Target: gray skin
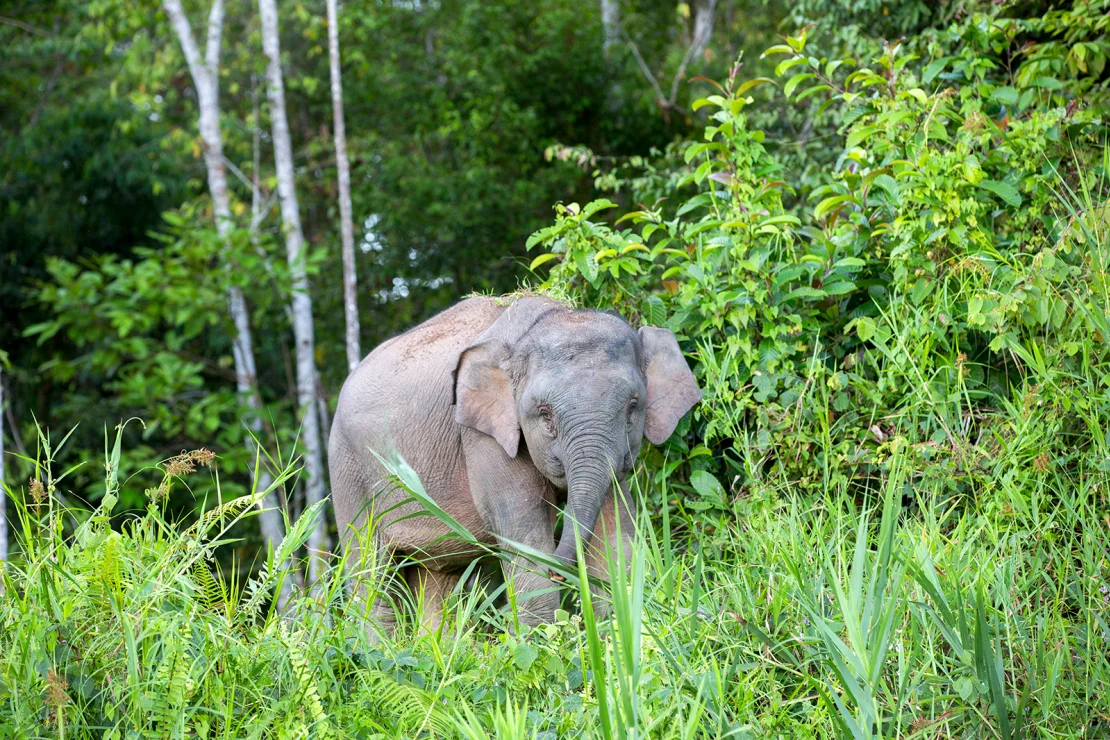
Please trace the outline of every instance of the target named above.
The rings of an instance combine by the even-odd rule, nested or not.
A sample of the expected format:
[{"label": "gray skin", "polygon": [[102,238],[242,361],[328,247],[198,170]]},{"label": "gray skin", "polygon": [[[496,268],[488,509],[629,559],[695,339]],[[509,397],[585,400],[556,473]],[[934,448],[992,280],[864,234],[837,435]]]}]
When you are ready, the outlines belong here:
[{"label": "gray skin", "polygon": [[[329,441],[330,472],[337,524],[354,563],[359,561],[363,546],[372,544],[380,561],[410,554],[422,563],[405,574],[410,586],[422,587],[426,630],[438,626],[443,597],[454,587],[460,571],[485,553],[442,536],[449,530],[436,519],[423,516],[405,518],[420,507],[384,482],[387,474],[370,450],[387,457],[394,449],[416,471],[430,497],[483,544],[507,546],[517,542],[571,564],[576,563],[575,521],[591,572],[605,577],[603,550],[616,546],[617,519],[625,549],[634,535],[634,516],[626,485],[644,437],[658,445],[671,435],[680,418],[701,399],[701,393],[671,331],[650,327],[635,330],[615,314],[575,310],[545,297],[527,296],[514,299],[470,298],[379,346],[363,360],[342,387]],[[524,600],[518,614],[524,625],[551,621],[560,599],[549,574],[532,566],[519,554],[513,557],[504,574]],[[372,614],[389,630],[396,616],[379,600]],[[555,507],[566,502],[565,523],[559,543],[554,540]],[[371,536],[365,535],[368,511],[378,520]],[[614,497],[613,475],[620,484]]]}]

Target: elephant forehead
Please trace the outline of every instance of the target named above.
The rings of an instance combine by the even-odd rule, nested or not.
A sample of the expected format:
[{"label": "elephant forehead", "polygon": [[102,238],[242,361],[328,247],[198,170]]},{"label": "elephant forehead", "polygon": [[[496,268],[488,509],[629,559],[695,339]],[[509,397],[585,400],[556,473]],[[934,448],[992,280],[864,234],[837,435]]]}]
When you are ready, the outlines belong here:
[{"label": "elephant forehead", "polygon": [[614,363],[602,359],[596,362],[561,363],[538,368],[529,373],[524,383],[528,398],[565,403],[584,403],[607,407],[607,400],[623,403],[629,395],[646,390],[644,382],[635,366],[630,363]]},{"label": "elephant forehead", "polygon": [[639,364],[639,347],[634,333],[625,326],[611,330],[582,324],[577,327],[562,327],[558,330],[534,336],[524,349],[528,356],[529,364],[539,363],[550,366],[563,365],[632,364]]}]

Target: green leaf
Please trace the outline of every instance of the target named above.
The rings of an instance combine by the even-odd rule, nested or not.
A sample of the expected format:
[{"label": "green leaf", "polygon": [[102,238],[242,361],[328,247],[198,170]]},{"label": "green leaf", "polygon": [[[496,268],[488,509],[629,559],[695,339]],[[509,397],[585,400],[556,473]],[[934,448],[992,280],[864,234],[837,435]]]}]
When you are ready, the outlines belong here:
[{"label": "green leaf", "polygon": [[982,180],[984,175],[978,158],[973,154],[968,154],[964,160],[964,175],[967,180],[973,184],[979,184]]},{"label": "green leaf", "polygon": [[1003,86],[995,89],[991,94],[991,99],[1008,106],[1016,106],[1018,101],[1018,94],[1015,88],[1008,86]]},{"label": "green leaf", "polygon": [[789,97],[797,86],[802,82],[806,80],[815,78],[814,73],[800,73],[793,76],[785,85],[783,89],[783,94]]},{"label": "green leaf", "polygon": [[914,304],[919,306],[926,297],[931,293],[934,286],[934,282],[924,277],[920,277],[916,282],[911,291],[911,299]]},{"label": "green leaf", "polygon": [[845,146],[848,150],[854,148],[860,144],[866,139],[880,130],[878,126],[862,126],[851,131],[846,139]]},{"label": "green leaf", "polygon": [[538,656],[538,651],[530,642],[519,642],[513,650],[513,655],[514,663],[519,670],[524,671],[528,670],[534,662]]},{"label": "green leaf", "polygon": [[899,205],[901,198],[901,186],[895,178],[887,174],[882,174],[874,177],[873,184],[888,193],[895,205]]},{"label": "green leaf", "polygon": [[864,316],[854,320],[855,328],[858,338],[862,341],[869,341],[871,337],[875,335],[876,326],[873,319],[869,317]]},{"label": "green leaf", "polygon": [[602,210],[616,208],[617,204],[603,198],[591,202],[585,206],[579,220],[586,220],[595,213]]},{"label": "green leaf", "polygon": [[757,227],[761,227],[788,223],[794,225],[801,225],[801,221],[793,215],[784,214],[782,215],[773,216],[759,222]]},{"label": "green leaf", "polygon": [[809,88],[796,96],[795,98],[795,102],[799,102],[823,91],[826,91],[834,89],[830,85],[824,84],[820,84]]},{"label": "green leaf", "polygon": [[1015,207],[1020,207],[1022,200],[1021,195],[1014,186],[1002,181],[988,180],[983,180],[978,183],[979,187],[987,190],[997,195],[1010,206]]},{"label": "green leaf", "polygon": [[691,144],[684,152],[684,161],[688,164],[697,156],[711,147],[711,144],[706,142]]},{"label": "green leaf", "polygon": [[803,64],[807,61],[805,57],[798,56],[791,59],[784,60],[777,65],[775,71],[776,76],[781,76],[791,68],[799,64]]},{"label": "green leaf", "polygon": [[760,77],[746,81],[739,86],[737,88],[733,94],[738,97],[744,94],[749,90],[759,85],[767,83],[775,84],[774,80],[764,77]]},{"label": "green leaf", "polygon": [[1062,83],[1057,79],[1050,77],[1040,77],[1033,80],[1030,84],[1031,87],[1038,87],[1053,90],[1059,90],[1063,88]]},{"label": "green leaf", "polygon": [[717,500],[721,499],[723,491],[721,484],[715,476],[707,471],[701,470],[697,470],[692,473],[690,477],[690,482],[699,495],[704,498]]},{"label": "green leaf", "polygon": [[783,44],[775,45],[769,48],[762,53],[760,58],[762,59],[774,54],[793,54],[794,50],[790,46]]},{"label": "green leaf", "polygon": [[905,92],[905,94],[911,96],[924,106],[927,102],[928,96],[921,88],[914,88]]},{"label": "green leaf", "polygon": [[558,234],[567,227],[564,222],[556,225],[546,227],[537,231],[530,236],[526,243],[526,249],[531,250],[534,246],[540,242],[545,241]]},{"label": "green leaf", "polygon": [[827,293],[823,290],[813,288],[808,286],[804,286],[795,289],[783,297],[782,301],[785,302],[795,298],[812,299],[821,299],[827,297]]},{"label": "green leaf", "polygon": [[928,84],[942,71],[953,57],[943,57],[932,62],[925,68],[922,79],[923,84]]},{"label": "green leaf", "polygon": [[593,256],[583,252],[578,254],[576,258],[576,264],[580,273],[592,284],[596,283],[598,276],[598,266]]},{"label": "green leaf", "polygon": [[556,258],[558,255],[551,253],[545,253],[538,256],[530,263],[529,270],[533,271],[538,267],[551,260]]},{"label": "green leaf", "polygon": [[641,310],[647,323],[653,326],[662,326],[666,321],[666,308],[662,299],[656,295],[652,295],[645,299],[641,307]]},{"label": "green leaf", "polygon": [[839,282],[830,283],[823,286],[823,289],[826,294],[831,296],[842,295],[852,292],[856,289],[855,283],[848,281],[837,281]]},{"label": "green leaf", "polygon": [[848,195],[837,195],[825,199],[820,202],[814,210],[813,215],[814,219],[820,219],[835,208],[842,205],[855,202],[854,196]]}]

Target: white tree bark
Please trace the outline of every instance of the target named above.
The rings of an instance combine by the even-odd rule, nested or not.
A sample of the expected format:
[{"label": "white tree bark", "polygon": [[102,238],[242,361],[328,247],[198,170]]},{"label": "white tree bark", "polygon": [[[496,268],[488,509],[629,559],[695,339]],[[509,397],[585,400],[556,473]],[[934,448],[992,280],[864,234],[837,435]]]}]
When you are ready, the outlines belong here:
[{"label": "white tree bark", "polygon": [[338,20],[338,0],[326,0],[328,23],[331,86],[334,124],[334,137],[337,161],[338,194],[341,225],[345,321],[346,325],[346,345],[349,373],[354,371],[361,359],[357,297],[357,280],[354,249],[352,205],[350,190],[350,174],[345,131],[339,45]]},{"label": "white tree bark", "polygon": [[[4,428],[3,419],[4,404],[3,387],[3,374],[2,367],[0,367],[0,569],[4,569],[8,554],[8,526],[6,516],[6,494],[2,485],[5,479],[5,453],[3,432]],[[3,582],[0,578],[0,593],[3,593]]]},{"label": "white tree bark", "polygon": [[[219,117],[219,62],[224,13],[224,0],[215,0],[209,13],[206,46],[203,60],[180,0],[164,0],[163,5],[183,51],[197,93],[199,113],[199,128],[203,143],[208,182],[218,234],[226,240],[232,228],[230,204]],[[262,434],[261,404],[256,391],[256,371],[249,312],[243,293],[238,286],[230,286],[227,291],[228,308],[234,325],[233,351],[237,390],[241,402],[248,410],[243,422],[257,438]],[[265,510],[260,517],[261,534],[268,545],[277,548],[285,534],[276,493],[271,492],[264,501]],[[272,478],[267,469],[261,468],[255,484],[257,490],[264,490],[272,484]],[[253,457],[257,451],[253,440],[247,438],[246,447]]]},{"label": "white tree bark", "polygon": [[619,0],[601,0],[601,16],[604,34],[603,47],[603,52],[607,57],[610,52],[611,48],[619,41],[621,32],[620,27],[620,11]]},{"label": "white tree bark", "polygon": [[712,36],[715,20],[716,7],[719,0],[703,0],[695,5],[694,27],[693,36],[690,52],[690,58],[695,59],[702,55]]},{"label": "white tree bark", "polygon": [[[302,418],[301,437],[305,447],[306,509],[324,498],[325,491],[319,419],[316,406],[316,373],[312,305],[306,269],[304,241],[295,186],[292,148],[285,103],[281,64],[277,9],[275,0],[259,0],[263,53],[267,61],[266,76],[278,187],[292,287],[293,324],[297,375],[298,403]],[[315,583],[323,569],[322,555],[328,550],[326,527],[323,520],[317,523],[309,537],[309,585]]]}]

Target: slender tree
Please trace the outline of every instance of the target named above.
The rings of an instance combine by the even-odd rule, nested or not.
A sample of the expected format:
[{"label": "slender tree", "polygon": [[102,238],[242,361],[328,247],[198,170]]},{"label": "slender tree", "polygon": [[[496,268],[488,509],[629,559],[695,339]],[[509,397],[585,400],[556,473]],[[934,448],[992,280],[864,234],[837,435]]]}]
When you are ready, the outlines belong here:
[{"label": "slender tree", "polygon": [[[263,54],[267,61],[266,72],[267,87],[278,190],[292,286],[292,311],[299,406],[302,418],[301,437],[305,448],[306,508],[323,499],[325,492],[320,425],[316,407],[317,389],[312,305],[305,259],[304,240],[295,185],[292,149],[285,102],[283,78],[281,66],[278,18],[275,0],[259,0]],[[322,569],[322,555],[328,548],[326,528],[319,520],[313,528],[308,541],[310,556],[309,583],[315,583]]]},{"label": "slender tree", "polygon": [[341,223],[344,297],[348,370],[353,371],[361,359],[357,297],[357,278],[355,264],[352,206],[350,190],[350,175],[345,130],[339,44],[338,17],[338,0],[326,0],[328,23],[330,70],[334,125],[334,140],[336,152],[339,207]]},{"label": "slender tree", "polygon": [[718,0],[702,0],[695,5],[694,26],[692,41],[688,53],[688,59],[694,59],[701,56],[712,37]]},{"label": "slender tree", "polygon": [[[0,363],[0,569],[2,569],[7,559],[8,547],[8,529],[6,515],[6,496],[3,485],[5,478],[5,455],[3,433],[4,428],[3,417],[4,406],[3,383],[3,367]],[[0,579],[0,592],[3,588],[3,583]]]},{"label": "slender tree", "polygon": [[611,48],[619,41],[621,32],[620,21],[620,11],[619,0],[601,0],[601,16],[604,34],[603,47],[603,52],[607,57],[610,52]]},{"label": "slender tree", "polygon": [[[220,122],[219,93],[219,65],[224,14],[224,0],[214,0],[208,19],[206,48],[202,57],[180,0],[164,0],[163,6],[183,51],[198,99],[198,124],[204,147],[204,158],[217,231],[222,239],[227,240],[233,227]],[[233,351],[237,390],[241,401],[248,411],[244,419],[247,428],[258,438],[262,432],[261,405],[256,389],[256,370],[249,311],[244,295],[238,286],[230,285],[227,290],[227,302],[234,328]],[[285,534],[276,492],[271,492],[266,498],[260,522],[263,537],[267,544],[276,548]],[[266,468],[261,468],[255,484],[260,491],[272,485],[272,478]],[[254,442],[248,438],[245,445],[252,456],[257,453]]]}]

